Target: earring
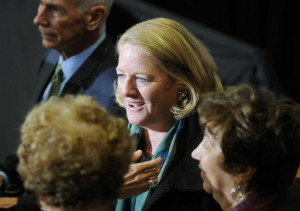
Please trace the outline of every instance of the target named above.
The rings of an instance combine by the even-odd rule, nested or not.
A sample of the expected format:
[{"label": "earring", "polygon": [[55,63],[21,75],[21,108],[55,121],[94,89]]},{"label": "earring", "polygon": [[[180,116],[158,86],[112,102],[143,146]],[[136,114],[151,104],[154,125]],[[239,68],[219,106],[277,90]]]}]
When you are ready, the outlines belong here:
[{"label": "earring", "polygon": [[188,91],[186,90],[180,90],[178,93],[178,102],[181,103],[186,99],[187,99],[188,95]]},{"label": "earring", "polygon": [[239,201],[243,200],[245,196],[245,191],[239,184],[238,186],[231,189],[231,196],[234,200]]}]

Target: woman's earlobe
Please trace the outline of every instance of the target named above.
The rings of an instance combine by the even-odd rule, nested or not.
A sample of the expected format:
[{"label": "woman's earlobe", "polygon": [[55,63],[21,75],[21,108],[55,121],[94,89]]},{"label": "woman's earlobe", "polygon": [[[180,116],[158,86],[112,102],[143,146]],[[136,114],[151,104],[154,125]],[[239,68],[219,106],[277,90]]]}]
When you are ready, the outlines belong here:
[{"label": "woman's earlobe", "polygon": [[256,169],[250,166],[248,166],[243,172],[239,173],[237,173],[235,180],[236,183],[239,184],[244,183],[248,181],[252,178],[256,171]]}]

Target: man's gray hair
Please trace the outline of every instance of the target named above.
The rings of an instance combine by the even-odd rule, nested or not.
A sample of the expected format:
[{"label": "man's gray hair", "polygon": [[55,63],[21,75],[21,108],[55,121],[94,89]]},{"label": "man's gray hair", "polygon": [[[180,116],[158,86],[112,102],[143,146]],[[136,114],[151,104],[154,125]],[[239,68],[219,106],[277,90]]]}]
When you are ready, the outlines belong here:
[{"label": "man's gray hair", "polygon": [[106,8],[106,19],[108,16],[113,3],[113,0],[73,0],[77,3],[80,10],[83,13],[87,12],[91,7],[98,5],[104,5]]}]

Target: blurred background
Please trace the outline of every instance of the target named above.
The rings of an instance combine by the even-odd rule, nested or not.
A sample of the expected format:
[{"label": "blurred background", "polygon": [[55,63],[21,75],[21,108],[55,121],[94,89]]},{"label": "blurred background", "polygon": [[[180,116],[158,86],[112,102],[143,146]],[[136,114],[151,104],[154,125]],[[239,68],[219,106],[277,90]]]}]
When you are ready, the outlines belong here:
[{"label": "blurred background", "polygon": [[[279,94],[284,94],[300,102],[298,72],[300,25],[300,0],[294,0],[206,0],[115,0],[108,25],[108,32],[114,40],[130,26],[142,20],[160,16],[172,18],[180,22],[190,30],[206,45],[213,56],[218,66],[218,72],[225,86],[246,82],[250,82],[270,89]],[[1,45],[0,50],[0,94],[1,98],[0,109],[0,162],[7,155],[15,152],[19,139],[19,127],[32,104],[32,94],[35,87],[37,71],[44,51],[38,29],[34,26],[32,21],[37,11],[39,0],[10,0],[1,2],[0,13],[0,24],[1,28],[0,41]]]}]

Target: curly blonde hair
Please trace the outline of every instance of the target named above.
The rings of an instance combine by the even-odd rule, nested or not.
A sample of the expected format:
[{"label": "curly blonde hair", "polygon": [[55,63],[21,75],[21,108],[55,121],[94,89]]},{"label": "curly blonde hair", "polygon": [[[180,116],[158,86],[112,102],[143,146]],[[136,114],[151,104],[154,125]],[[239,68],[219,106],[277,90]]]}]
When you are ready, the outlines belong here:
[{"label": "curly blonde hair", "polygon": [[37,105],[30,111],[21,127],[21,142],[17,152],[20,159],[18,170],[24,181],[25,187],[41,195],[45,196],[45,202],[50,205],[62,207],[65,206],[83,206],[93,201],[97,201],[114,202],[117,197],[119,189],[123,183],[123,176],[128,170],[133,150],[126,122],[121,119],[113,117],[106,112],[92,97],[83,95],[73,96],[69,95],[62,98],[52,97],[46,102]]}]

